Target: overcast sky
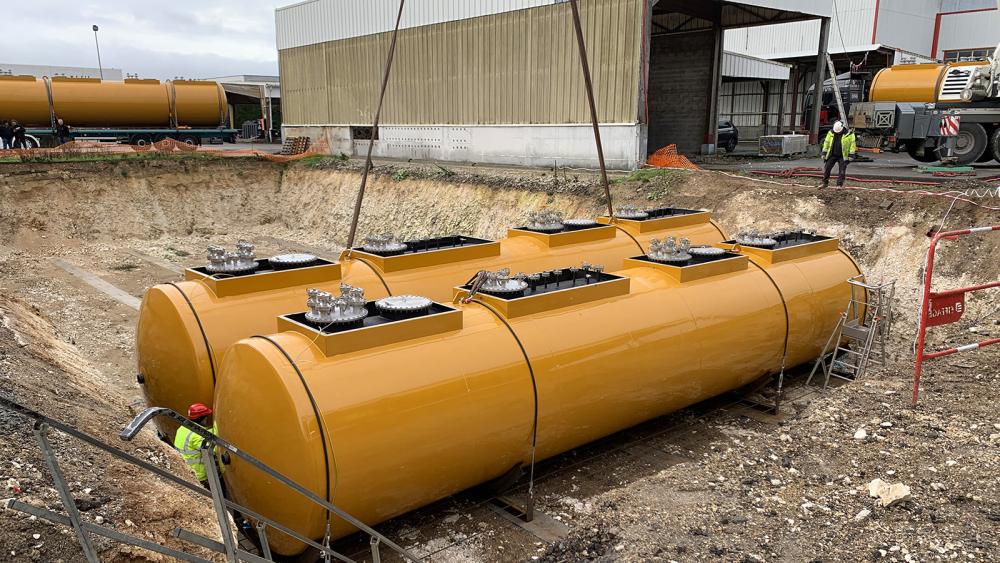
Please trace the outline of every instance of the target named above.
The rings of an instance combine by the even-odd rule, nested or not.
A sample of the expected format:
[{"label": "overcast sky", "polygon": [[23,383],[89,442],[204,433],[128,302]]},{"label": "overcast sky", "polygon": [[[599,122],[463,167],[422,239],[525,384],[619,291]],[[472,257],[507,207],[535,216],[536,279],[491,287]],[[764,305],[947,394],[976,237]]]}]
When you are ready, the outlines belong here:
[{"label": "overcast sky", "polygon": [[0,63],[97,67],[97,62],[92,25],[98,24],[102,65],[149,78],[167,79],[176,77],[195,78],[241,74],[277,74],[277,57],[274,33],[274,7],[291,4],[293,0],[1,0],[3,15],[3,39],[0,43]]}]

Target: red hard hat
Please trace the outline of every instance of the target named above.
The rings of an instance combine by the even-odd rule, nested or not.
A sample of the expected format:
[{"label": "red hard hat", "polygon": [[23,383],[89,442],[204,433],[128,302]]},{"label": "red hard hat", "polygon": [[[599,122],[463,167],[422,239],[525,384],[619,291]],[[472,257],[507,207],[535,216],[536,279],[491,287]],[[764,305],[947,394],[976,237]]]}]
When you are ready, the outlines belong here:
[{"label": "red hard hat", "polygon": [[212,409],[201,403],[194,403],[189,406],[187,414],[188,418],[193,420],[201,418],[212,414],[213,413]]}]

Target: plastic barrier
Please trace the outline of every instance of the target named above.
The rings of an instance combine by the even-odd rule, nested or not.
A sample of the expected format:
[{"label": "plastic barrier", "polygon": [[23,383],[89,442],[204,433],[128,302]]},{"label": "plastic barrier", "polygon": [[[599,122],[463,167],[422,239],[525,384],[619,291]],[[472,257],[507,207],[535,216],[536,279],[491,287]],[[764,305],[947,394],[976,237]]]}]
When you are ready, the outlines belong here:
[{"label": "plastic barrier", "polygon": [[925,361],[962,352],[974,350],[993,344],[1000,343],[1000,338],[992,338],[973,343],[932,352],[924,352],[926,328],[957,322],[962,316],[965,310],[965,293],[1000,287],[1000,280],[982,284],[941,291],[932,291],[931,286],[936,246],[941,239],[954,240],[961,236],[994,231],[1000,231],[1000,225],[992,226],[936,233],[932,238],[927,255],[920,317],[919,321],[912,395],[912,404],[916,405],[919,398],[919,386],[922,366]]}]

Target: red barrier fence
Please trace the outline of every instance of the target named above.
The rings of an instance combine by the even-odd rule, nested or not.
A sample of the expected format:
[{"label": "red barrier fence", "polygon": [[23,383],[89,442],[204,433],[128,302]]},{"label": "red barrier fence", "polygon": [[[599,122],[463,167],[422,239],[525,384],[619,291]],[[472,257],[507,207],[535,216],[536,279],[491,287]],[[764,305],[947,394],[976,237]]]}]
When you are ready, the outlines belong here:
[{"label": "red barrier fence", "polygon": [[992,338],[969,344],[932,352],[924,352],[926,328],[957,322],[962,316],[965,310],[965,293],[1000,287],[1000,281],[935,292],[931,290],[931,286],[936,246],[941,239],[954,240],[961,236],[994,231],[1000,231],[1000,225],[992,226],[936,233],[931,241],[927,255],[920,315],[913,386],[912,404],[916,405],[919,398],[919,387],[922,365],[925,361],[966,351],[975,350],[988,345],[1000,343],[1000,338]]}]

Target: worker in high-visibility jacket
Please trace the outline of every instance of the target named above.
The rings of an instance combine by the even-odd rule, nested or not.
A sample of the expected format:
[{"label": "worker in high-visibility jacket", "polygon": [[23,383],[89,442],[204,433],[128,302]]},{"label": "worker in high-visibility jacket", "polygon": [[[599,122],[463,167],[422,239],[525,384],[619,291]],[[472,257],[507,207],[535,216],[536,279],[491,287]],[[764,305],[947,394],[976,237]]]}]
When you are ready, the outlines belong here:
[{"label": "worker in high-visibility jacket", "polygon": [[[206,468],[203,462],[201,450],[204,441],[203,437],[184,426],[180,426],[176,432],[174,446],[180,453],[199,481],[205,488],[209,488]],[[194,403],[188,407],[187,417],[193,422],[215,434],[217,430],[214,424],[208,425],[213,413],[212,409],[201,403]]]},{"label": "worker in high-visibility jacket", "polygon": [[[203,487],[210,490],[206,468],[203,462],[201,450],[204,441],[203,437],[184,426],[180,426],[175,435],[174,446],[181,454]],[[213,434],[217,434],[217,427],[214,422],[209,425],[213,410],[202,403],[194,403],[188,407],[187,418]],[[252,527],[236,509],[231,511],[235,522],[245,533],[253,535]],[[213,450],[216,466],[220,475],[224,472],[224,465],[220,463],[218,457]],[[228,497],[225,482],[220,479],[220,491],[224,499]]]},{"label": "worker in high-visibility jacket", "polygon": [[842,121],[836,121],[832,129],[825,137],[822,150],[822,157],[824,161],[824,174],[821,188],[827,188],[834,164],[839,165],[837,187],[843,187],[846,179],[847,166],[852,159],[856,158],[857,148],[855,135],[852,130],[847,129]]}]

